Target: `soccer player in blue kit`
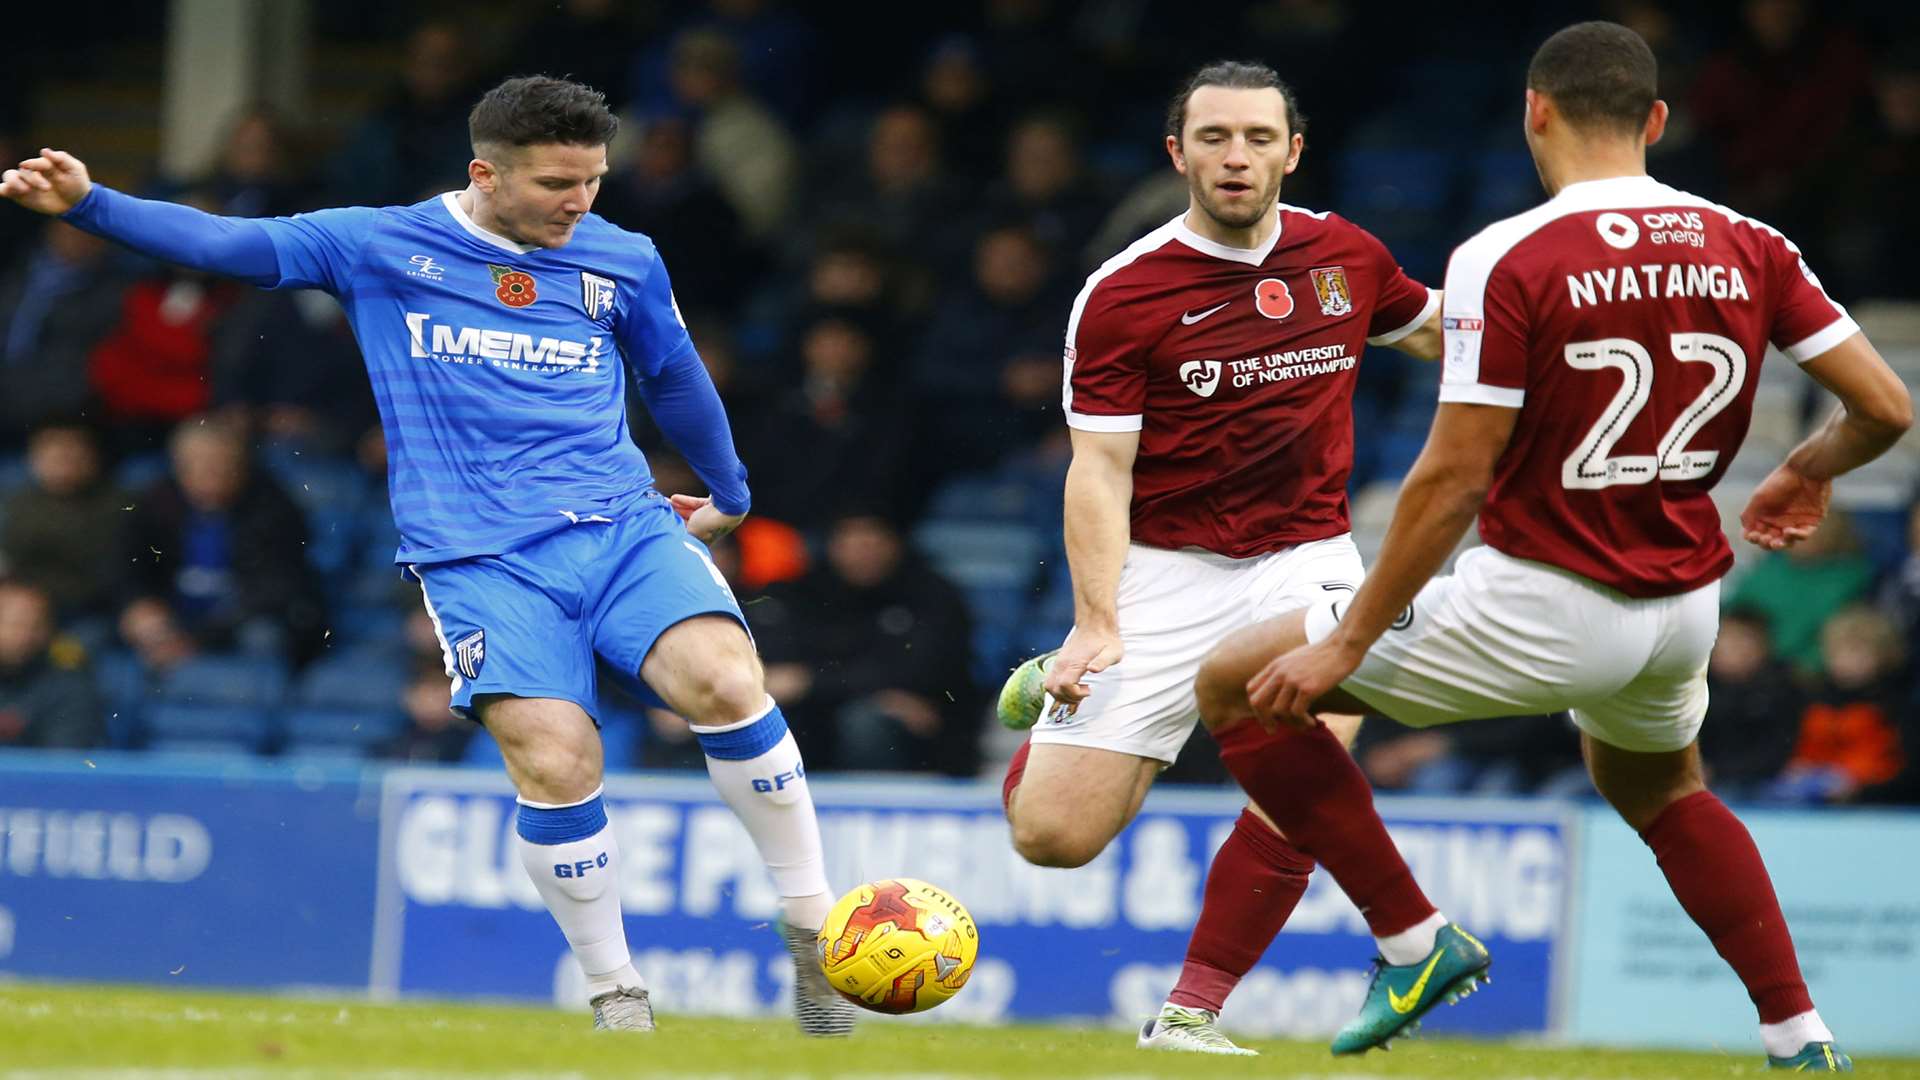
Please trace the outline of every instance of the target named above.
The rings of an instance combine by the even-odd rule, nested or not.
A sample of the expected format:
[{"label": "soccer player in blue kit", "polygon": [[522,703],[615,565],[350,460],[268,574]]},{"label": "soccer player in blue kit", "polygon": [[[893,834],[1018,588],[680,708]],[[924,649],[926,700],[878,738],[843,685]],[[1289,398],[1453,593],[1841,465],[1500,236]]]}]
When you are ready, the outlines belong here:
[{"label": "soccer player in blue kit", "polygon": [[[602,803],[603,750],[596,729],[596,654],[632,681],[638,693],[687,717],[703,748],[712,782],[752,836],[782,899],[782,931],[795,964],[795,1018],[807,1035],[847,1035],[854,1007],[831,991],[814,957],[813,937],[834,902],[802,760],[778,706],[766,693],[760,664],[734,598],[703,544],[735,528],[750,509],[749,491],[722,405],[681,320],[665,268],[651,241],[590,214],[616,124],[600,93],[568,80],[527,76],[494,87],[471,112],[470,186],[406,207],[329,209],[282,219],[234,219],[130,196],[91,182],[81,160],[51,148],[0,175],[0,195],[156,258],[270,288],[323,288],[343,303],[366,361],[390,452],[390,500],[402,540],[395,559],[419,584],[445,653],[455,712],[476,717],[497,740],[518,796],[517,841],[524,865],[586,974],[596,1028],[648,1030],[655,1026],[646,986],[632,965],[621,917],[618,849]],[[660,496],[625,420],[626,383],[631,376],[656,422],[709,488],[712,497]]]}]

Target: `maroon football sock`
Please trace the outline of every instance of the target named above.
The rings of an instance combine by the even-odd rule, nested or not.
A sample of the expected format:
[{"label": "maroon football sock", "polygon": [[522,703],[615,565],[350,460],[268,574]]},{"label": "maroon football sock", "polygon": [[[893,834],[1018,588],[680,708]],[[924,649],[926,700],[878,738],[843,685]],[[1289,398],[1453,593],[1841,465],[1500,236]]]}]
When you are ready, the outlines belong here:
[{"label": "maroon football sock", "polygon": [[1003,782],[1003,810],[1010,812],[1010,802],[1014,792],[1022,781],[1031,746],[1030,741],[1021,744],[1010,760],[1006,776]]},{"label": "maroon football sock", "polygon": [[1254,801],[1297,848],[1321,864],[1358,908],[1375,936],[1383,938],[1409,929],[1432,916],[1437,910],[1422,892],[1378,816],[1366,778],[1341,742],[1323,723],[1304,730],[1285,726],[1271,733],[1248,718],[1214,734],[1224,765]]},{"label": "maroon football sock", "polygon": [[1656,856],[1676,898],[1740,978],[1757,1007],[1760,1023],[1777,1023],[1814,1008],[1798,965],[1791,937],[1764,863],[1747,829],[1713,793],[1702,791],[1678,800],[1666,807],[1640,835]]},{"label": "maroon football sock", "polygon": [[1168,999],[1173,1004],[1219,1013],[1227,996],[1258,960],[1285,923],[1306,890],[1313,862],[1249,810],[1243,810],[1230,835],[1213,858],[1204,890],[1202,909],[1190,940],[1182,972]]}]

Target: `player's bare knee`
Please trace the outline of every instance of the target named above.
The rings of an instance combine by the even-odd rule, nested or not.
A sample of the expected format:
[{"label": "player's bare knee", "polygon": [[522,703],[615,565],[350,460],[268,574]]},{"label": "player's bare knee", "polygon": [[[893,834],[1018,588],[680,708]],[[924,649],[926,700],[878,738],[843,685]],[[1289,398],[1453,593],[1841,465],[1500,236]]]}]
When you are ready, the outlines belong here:
[{"label": "player's bare knee", "polygon": [[559,805],[571,804],[586,799],[602,782],[597,758],[572,746],[527,742],[511,749],[503,746],[503,753],[508,755],[519,795],[529,801]]},{"label": "player's bare knee", "polygon": [[1051,868],[1078,868],[1091,862],[1106,845],[1095,838],[1057,822],[1040,822],[1023,819],[1016,814],[1012,821],[1013,843],[1022,858],[1033,865]]},{"label": "player's bare knee", "polygon": [[1195,680],[1195,693],[1201,719],[1209,730],[1214,730],[1247,713],[1249,706],[1244,686],[1228,669],[1219,650],[1215,650],[1204,659]]},{"label": "player's bare knee", "polygon": [[692,685],[688,707],[693,714],[687,718],[694,723],[704,725],[725,725],[746,719],[766,710],[767,697],[760,667],[749,658],[715,659]]}]

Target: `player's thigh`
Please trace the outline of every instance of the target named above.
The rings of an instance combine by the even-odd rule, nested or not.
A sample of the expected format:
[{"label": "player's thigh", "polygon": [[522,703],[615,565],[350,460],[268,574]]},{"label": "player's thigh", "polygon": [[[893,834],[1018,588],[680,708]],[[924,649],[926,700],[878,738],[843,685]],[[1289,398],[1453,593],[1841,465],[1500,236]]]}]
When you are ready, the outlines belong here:
[{"label": "player's thigh", "polygon": [[1626,752],[1663,755],[1683,751],[1694,744],[1708,707],[1706,670],[1719,625],[1718,582],[1680,596],[1618,603],[1614,615],[1617,636],[1649,643],[1647,659],[1623,687],[1576,704],[1572,710],[1574,723],[1596,744]]},{"label": "player's thigh", "polygon": [[[1198,674],[1196,692],[1202,716],[1209,724],[1216,725],[1243,717],[1250,707],[1246,690],[1248,682],[1272,660],[1307,643],[1304,609],[1263,620],[1229,634],[1207,654]],[[1318,707],[1334,714],[1347,714],[1336,732],[1350,745],[1359,724],[1357,714],[1366,710],[1362,703],[1337,689],[1320,699]]]},{"label": "player's thigh", "polygon": [[450,683],[450,704],[456,713],[471,718],[474,698],[485,694],[567,701],[590,716],[596,709],[596,681],[591,649],[578,616],[578,587],[555,544],[545,542],[521,552],[408,568],[421,587],[422,600],[436,631]]},{"label": "player's thigh", "polygon": [[1171,764],[1187,740],[1198,716],[1192,684],[1203,657],[1218,639],[1245,624],[1245,605],[1235,588],[1242,583],[1231,560],[1137,547],[1130,549],[1117,594],[1123,658],[1113,666],[1084,678],[1091,692],[1070,714],[1049,699],[1030,737],[1034,746],[1065,745],[1111,751]]},{"label": "player's thigh", "polygon": [[[1562,572],[1505,556],[1487,547],[1463,553],[1453,574],[1432,579],[1379,639],[1341,688],[1373,711],[1415,728],[1481,718],[1551,713],[1613,693],[1626,684],[1644,662],[1645,648],[1611,630],[1599,629],[1610,618],[1613,594]],[[1309,641],[1320,641],[1332,633],[1348,601],[1329,597],[1307,611],[1305,629]]]},{"label": "player's thigh", "polygon": [[649,504],[632,518],[615,524],[605,543],[592,590],[590,620],[593,647],[646,703],[665,705],[696,723],[723,723],[741,719],[764,706],[760,666],[735,598],[704,546],[689,534],[670,509]]},{"label": "player's thigh", "polygon": [[581,801],[601,785],[603,770],[602,745],[593,719],[575,702],[546,698],[527,698],[501,694],[476,695],[472,706],[500,748],[507,772],[519,796],[531,802],[562,805]]},{"label": "player's thigh", "polygon": [[1025,772],[1011,803],[1009,814],[1016,843],[1024,855],[1051,855],[1050,863],[1080,865],[1096,856],[1134,818],[1163,762],[1133,754],[1091,747],[1041,743],[1031,746]]}]

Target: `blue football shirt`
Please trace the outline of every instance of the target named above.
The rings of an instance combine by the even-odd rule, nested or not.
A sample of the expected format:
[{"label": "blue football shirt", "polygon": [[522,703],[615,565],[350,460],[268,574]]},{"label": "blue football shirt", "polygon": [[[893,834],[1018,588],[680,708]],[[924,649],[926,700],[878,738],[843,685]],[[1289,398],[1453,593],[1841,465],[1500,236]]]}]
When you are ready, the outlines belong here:
[{"label": "blue football shirt", "polygon": [[[476,226],[452,192],[408,207],[333,209],[258,222],[272,238],[281,277],[274,287],[323,289],[341,300],[365,358],[388,444],[391,507],[402,538],[396,562],[431,563],[511,551],[560,528],[596,517],[617,519],[650,495],[651,472],[626,423],[627,367],[642,380],[687,357],[693,348],[653,242],[588,214],[560,250],[517,244]],[[706,478],[720,507],[745,509],[748,499],[743,468],[734,477]]]}]

